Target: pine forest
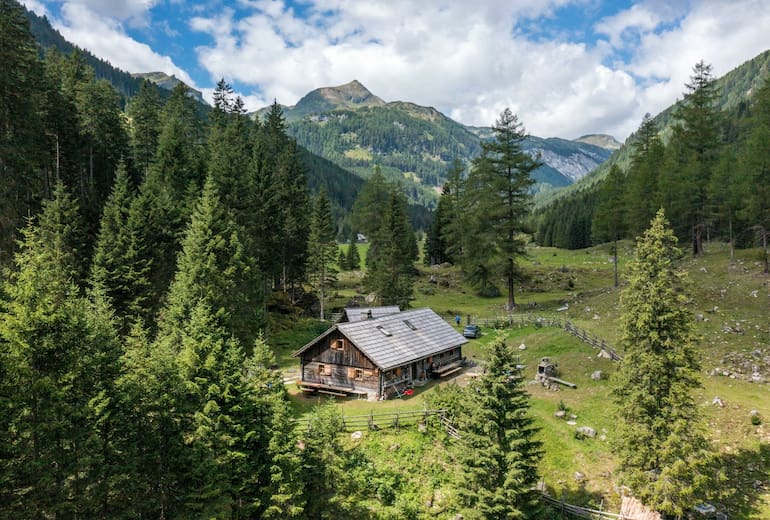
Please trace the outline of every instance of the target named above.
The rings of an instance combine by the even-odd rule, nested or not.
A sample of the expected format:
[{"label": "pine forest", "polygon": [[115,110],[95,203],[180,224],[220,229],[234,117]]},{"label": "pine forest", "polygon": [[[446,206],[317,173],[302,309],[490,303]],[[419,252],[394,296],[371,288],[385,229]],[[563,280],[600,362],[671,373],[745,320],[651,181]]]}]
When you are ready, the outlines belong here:
[{"label": "pine forest", "polygon": [[[658,116],[647,115],[623,146],[575,185],[554,190],[534,178],[548,166],[516,113],[507,107],[485,129],[466,129],[435,110],[404,102],[386,104],[355,82],[363,104],[335,105],[319,90],[291,110],[277,103],[251,115],[226,78],[217,82],[211,106],[181,80],[163,88],[151,75],[132,76],[64,40],[48,23],[13,0],[0,0],[0,518],[453,519],[616,518],[632,502],[665,518],[768,518],[770,514],[770,436],[763,422],[770,414],[770,304],[770,50],[722,81],[705,60],[694,64],[681,101]],[[341,351],[353,344],[358,307],[369,310],[364,322],[381,308],[430,309],[458,346],[427,358],[431,378],[378,365],[373,371],[347,367],[348,378],[400,377],[416,384],[383,386],[373,399],[306,381],[305,352],[324,342]],[[462,354],[452,364],[439,362],[461,346]],[[420,336],[419,322],[402,320]]]}]

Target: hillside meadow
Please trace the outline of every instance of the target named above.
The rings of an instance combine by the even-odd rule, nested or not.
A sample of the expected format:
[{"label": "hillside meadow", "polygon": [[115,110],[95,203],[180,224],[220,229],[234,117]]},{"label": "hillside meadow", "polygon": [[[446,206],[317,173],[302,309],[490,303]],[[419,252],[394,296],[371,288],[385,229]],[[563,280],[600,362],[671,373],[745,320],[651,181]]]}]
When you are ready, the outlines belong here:
[{"label": "hillside meadow", "polygon": [[[679,266],[688,273],[687,295],[702,358],[702,387],[695,397],[708,421],[709,435],[727,472],[715,503],[732,518],[770,518],[770,403],[766,381],[770,379],[770,282],[762,272],[758,250],[739,250],[732,260],[726,245],[708,244],[705,256],[698,258],[683,256]],[[598,351],[558,328],[530,326],[497,330],[485,326],[483,337],[464,346],[464,353],[473,364],[483,365],[489,341],[500,335],[515,347],[526,345],[519,353],[525,376],[533,379],[539,359],[548,356],[558,363],[560,378],[578,385],[576,389],[562,387],[557,392],[534,382],[527,385],[544,449],[540,466],[541,484],[553,496],[575,504],[617,512],[620,498],[615,472],[616,463],[610,443],[614,434],[610,377],[615,363],[598,355]],[[619,341],[620,291],[612,287],[613,266],[608,246],[572,251],[532,246],[524,263],[528,279],[517,287],[518,309],[540,316],[566,319],[615,346]],[[387,501],[373,500],[371,507],[402,512],[408,503],[425,504],[418,512],[441,518],[442,503],[450,499],[447,482],[452,472],[451,440],[439,426],[420,433],[413,427],[363,432],[363,438],[351,441],[349,432],[344,434],[348,448],[358,450],[376,467],[387,467],[393,480],[386,487],[396,495]],[[462,284],[460,274],[451,266],[420,267],[412,308],[429,307],[451,322],[456,314],[476,322],[503,316],[504,298],[480,298]],[[291,382],[298,375],[298,363],[290,354],[325,329],[326,325],[310,318],[278,327],[270,342],[278,352],[278,362],[286,377],[297,417],[301,417],[328,399],[302,395]],[[332,401],[345,416],[426,408],[430,395],[451,384],[464,384],[477,368],[472,367],[449,381],[434,382],[416,391],[413,397],[374,403],[350,398]],[[363,271],[341,272],[332,307],[364,300],[360,282]],[[621,290],[625,264],[632,253],[632,242],[620,244]],[[597,431],[594,438],[579,438],[575,429],[585,425]],[[567,410],[565,419],[554,416],[559,409]],[[590,375],[601,370],[602,378],[594,381]]]}]

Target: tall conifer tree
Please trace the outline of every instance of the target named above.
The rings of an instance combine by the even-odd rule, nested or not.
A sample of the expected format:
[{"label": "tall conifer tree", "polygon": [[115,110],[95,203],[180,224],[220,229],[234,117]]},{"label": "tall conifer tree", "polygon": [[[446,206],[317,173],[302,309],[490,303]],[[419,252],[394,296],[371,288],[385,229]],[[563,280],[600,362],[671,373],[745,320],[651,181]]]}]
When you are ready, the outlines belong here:
[{"label": "tall conifer tree", "polygon": [[91,284],[107,297],[116,315],[122,333],[127,334],[133,321],[143,316],[151,294],[149,278],[149,264],[144,247],[136,228],[130,220],[130,209],[134,198],[125,168],[122,163],[118,169],[112,192],[105,205],[95,248],[91,270]]},{"label": "tall conifer tree", "polygon": [[530,174],[541,165],[521,148],[526,135],[518,118],[508,109],[504,109],[493,128],[495,136],[492,141],[482,143],[482,155],[474,161],[474,166],[469,178],[467,192],[473,201],[474,217],[481,225],[475,229],[489,237],[484,242],[490,246],[482,253],[485,257],[475,264],[482,266],[482,270],[498,273],[504,278],[508,297],[507,308],[512,311],[515,306],[514,284],[521,274],[516,258],[524,254],[524,245],[519,236],[523,228],[523,220],[529,209],[529,189],[534,182]]},{"label": "tall conifer tree", "polygon": [[516,365],[513,349],[502,340],[497,340],[490,345],[491,350],[484,374],[469,392],[464,393],[464,410],[459,420],[461,435],[458,455],[461,466],[458,482],[458,493],[463,509],[463,517],[471,519],[535,518],[540,510],[538,492],[533,488],[538,481],[537,467],[542,445],[535,437],[537,430],[529,413],[529,398],[523,388],[524,377]]},{"label": "tall conifer tree", "polygon": [[320,319],[324,321],[325,300],[329,296],[329,292],[336,280],[336,273],[332,265],[338,256],[330,204],[327,194],[322,190],[316,198],[311,223],[309,242],[309,273],[311,281],[319,297],[320,309]]},{"label": "tall conifer tree", "polygon": [[686,296],[680,292],[684,276],[674,265],[681,253],[676,246],[677,241],[661,209],[637,245],[635,257],[629,266],[629,286],[621,295],[622,317],[621,342],[626,352],[613,381],[613,393],[617,409],[617,431],[614,443],[624,481],[644,504],[667,515],[679,517],[703,499],[713,473],[709,465],[712,456],[704,431],[704,424],[692,392],[700,386],[698,356],[693,343],[692,319],[685,303]]},{"label": "tall conifer tree", "polygon": [[229,216],[221,204],[214,181],[210,177],[206,182],[204,189],[184,238],[177,264],[177,272],[168,294],[167,302],[159,323],[161,335],[177,334],[183,324],[188,322],[192,311],[200,300],[204,300],[227,332],[234,335],[247,345],[251,345],[263,325],[260,272],[246,254],[241,238],[241,230]]}]

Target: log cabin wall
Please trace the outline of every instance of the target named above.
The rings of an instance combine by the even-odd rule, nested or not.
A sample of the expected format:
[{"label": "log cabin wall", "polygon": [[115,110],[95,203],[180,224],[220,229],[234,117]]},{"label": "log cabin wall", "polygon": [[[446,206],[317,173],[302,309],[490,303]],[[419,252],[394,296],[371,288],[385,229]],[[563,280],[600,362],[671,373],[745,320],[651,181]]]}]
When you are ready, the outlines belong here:
[{"label": "log cabin wall", "polygon": [[379,370],[368,358],[342,335],[338,330],[324,338],[301,355],[302,371],[302,381],[375,392],[379,392]]}]

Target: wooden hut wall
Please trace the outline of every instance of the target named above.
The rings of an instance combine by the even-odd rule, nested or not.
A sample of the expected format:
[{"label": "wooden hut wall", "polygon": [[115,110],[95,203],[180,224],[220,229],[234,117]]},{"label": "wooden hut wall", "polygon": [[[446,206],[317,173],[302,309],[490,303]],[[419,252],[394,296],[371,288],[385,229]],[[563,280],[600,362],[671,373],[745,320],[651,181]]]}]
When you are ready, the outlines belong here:
[{"label": "wooden hut wall", "polygon": [[301,355],[303,372],[302,381],[325,384],[335,386],[379,391],[379,370],[365,355],[337,331],[325,337]]},{"label": "wooden hut wall", "polygon": [[375,392],[379,392],[379,371],[375,369],[365,369],[328,364],[316,363],[304,364],[302,381],[310,383],[318,383],[334,387],[348,388],[356,390],[365,390]]},{"label": "wooden hut wall", "polygon": [[[367,357],[343,336],[337,330],[322,339],[315,345],[307,350],[301,355],[303,364],[318,363],[337,365],[374,370],[376,367]],[[342,339],[342,344],[337,342]]]}]

